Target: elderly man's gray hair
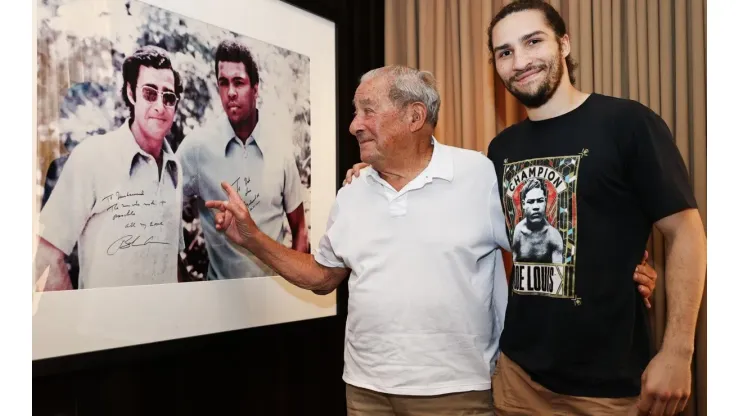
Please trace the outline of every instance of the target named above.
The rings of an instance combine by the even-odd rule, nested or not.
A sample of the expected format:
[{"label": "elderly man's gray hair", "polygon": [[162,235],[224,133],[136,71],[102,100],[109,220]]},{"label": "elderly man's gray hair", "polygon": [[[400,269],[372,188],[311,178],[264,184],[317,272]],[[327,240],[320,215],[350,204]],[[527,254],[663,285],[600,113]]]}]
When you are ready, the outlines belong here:
[{"label": "elderly man's gray hair", "polygon": [[405,66],[393,65],[370,70],[362,76],[360,82],[364,82],[375,77],[382,75],[386,75],[391,77],[391,84],[389,92],[389,98],[398,106],[402,108],[414,102],[421,102],[426,106],[427,112],[427,122],[436,127],[438,120],[440,104],[440,96],[436,86],[436,80],[432,73]]}]

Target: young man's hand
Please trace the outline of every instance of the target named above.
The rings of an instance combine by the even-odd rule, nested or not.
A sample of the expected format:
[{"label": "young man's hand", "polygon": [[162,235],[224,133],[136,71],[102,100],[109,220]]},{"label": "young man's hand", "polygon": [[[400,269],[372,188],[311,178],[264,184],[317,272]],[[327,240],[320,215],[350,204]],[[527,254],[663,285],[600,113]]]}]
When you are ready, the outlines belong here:
[{"label": "young man's hand", "polygon": [[345,179],[343,183],[343,185],[347,185],[351,183],[353,179],[353,177],[359,177],[360,171],[366,167],[370,165],[369,164],[363,163],[358,163],[354,165],[353,166],[353,167],[347,171]]},{"label": "young man's hand", "polygon": [[663,415],[670,416],[678,414],[685,409],[691,392],[691,356],[669,351],[661,351],[652,359],[642,375],[642,385],[640,397],[637,406],[639,415]]}]

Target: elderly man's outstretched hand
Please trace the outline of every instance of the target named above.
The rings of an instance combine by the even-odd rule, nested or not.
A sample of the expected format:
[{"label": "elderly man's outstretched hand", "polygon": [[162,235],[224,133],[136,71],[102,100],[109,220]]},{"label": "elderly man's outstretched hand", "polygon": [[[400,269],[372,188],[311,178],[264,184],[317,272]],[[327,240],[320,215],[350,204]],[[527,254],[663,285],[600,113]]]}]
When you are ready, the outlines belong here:
[{"label": "elderly man's outstretched hand", "polygon": [[251,216],[248,208],[242,199],[234,189],[227,182],[222,182],[221,185],[227,196],[227,200],[212,200],[206,201],[206,207],[216,209],[215,220],[216,229],[225,233],[230,240],[239,245],[246,246],[247,241],[259,230]]}]

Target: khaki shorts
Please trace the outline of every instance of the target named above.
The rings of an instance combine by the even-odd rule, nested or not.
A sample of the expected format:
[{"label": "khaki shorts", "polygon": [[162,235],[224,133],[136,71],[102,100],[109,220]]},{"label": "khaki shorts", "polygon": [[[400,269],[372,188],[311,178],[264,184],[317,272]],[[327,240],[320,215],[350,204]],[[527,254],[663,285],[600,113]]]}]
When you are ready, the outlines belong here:
[{"label": "khaki shorts", "polygon": [[494,407],[496,416],[531,415],[633,415],[637,414],[636,405],[639,397],[629,398],[599,398],[568,396],[555,393],[533,381],[525,371],[502,353],[494,371],[493,383]]},{"label": "khaki shorts", "polygon": [[347,416],[474,416],[494,416],[491,390],[466,392],[432,396],[406,396],[381,393],[357,387],[347,384],[346,390]]}]

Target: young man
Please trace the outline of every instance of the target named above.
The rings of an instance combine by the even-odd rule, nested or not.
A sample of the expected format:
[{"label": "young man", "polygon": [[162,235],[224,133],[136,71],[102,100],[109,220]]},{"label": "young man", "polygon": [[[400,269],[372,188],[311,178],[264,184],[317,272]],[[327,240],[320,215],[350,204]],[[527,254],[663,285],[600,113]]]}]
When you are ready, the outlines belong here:
[{"label": "young man", "polygon": [[185,199],[195,199],[204,233],[209,261],[208,280],[269,276],[275,273],[248,251],[229,243],[227,239],[216,230],[213,215],[204,205],[204,201],[222,196],[221,181],[231,184],[249,206],[260,228],[272,238],[282,242],[284,237],[282,229],[284,215],[286,215],[292,234],[292,249],[303,252],[309,251],[302,196],[302,185],[294,158],[279,140],[291,143],[283,137],[273,137],[275,124],[261,117],[257,104],[259,85],[258,68],[248,48],[234,40],[220,42],[215,54],[215,68],[221,104],[225,114],[190,134],[183,140],[177,152],[183,166]]},{"label": "young man", "polygon": [[80,270],[79,289],[177,282],[182,195],[182,174],[178,163],[165,138],[173,122],[176,107],[183,89],[178,72],[173,69],[167,52],[154,46],[145,46],[124,60],[122,97],[130,111],[130,117],[116,130],[106,134],[85,139],[70,154],[58,182],[40,213],[40,236],[36,262],[37,286],[39,290],[60,290],[73,289],[63,258],[78,243]]},{"label": "young man", "polygon": [[[573,85],[573,61],[564,21],[553,7],[541,0],[528,0],[509,3],[493,19],[489,28],[489,48],[496,71],[509,91],[526,107],[528,118],[504,131],[489,144],[488,154],[496,168],[507,225],[514,247],[525,237],[536,243],[522,242],[514,259],[512,286],[501,343],[502,352],[493,381],[495,407],[498,415],[529,414],[627,414],[638,411],[653,415],[674,414],[684,409],[691,389],[691,366],[696,321],[701,301],[706,269],[706,239],[685,166],[666,125],[656,113],[635,101],[579,92]],[[667,324],[662,346],[655,356],[651,350],[648,320],[640,296],[630,279],[654,225],[665,237],[667,245],[666,287],[668,303]],[[533,230],[531,204],[538,203],[536,225]]]}]

